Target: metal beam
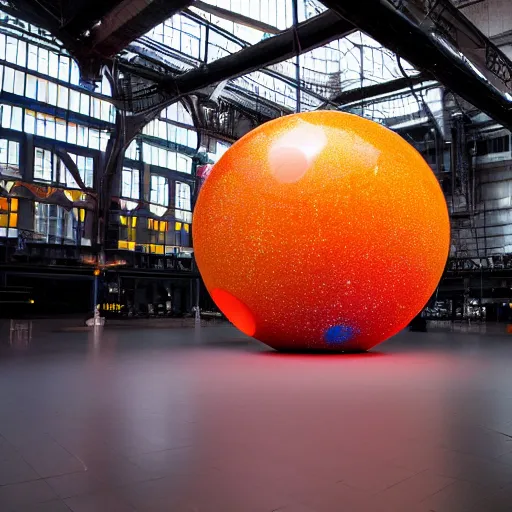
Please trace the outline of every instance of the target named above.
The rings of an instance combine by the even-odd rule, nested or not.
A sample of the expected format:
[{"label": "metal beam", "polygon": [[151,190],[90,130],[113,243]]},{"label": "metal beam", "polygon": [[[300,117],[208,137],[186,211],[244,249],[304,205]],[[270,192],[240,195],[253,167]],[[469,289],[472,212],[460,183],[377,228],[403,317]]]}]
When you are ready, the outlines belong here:
[{"label": "metal beam", "polygon": [[102,19],[100,24],[90,31],[90,35],[85,41],[86,47],[101,57],[111,57],[115,55],[131,42],[144,34],[154,27],[192,4],[194,0],[123,0]]},{"label": "metal beam", "polygon": [[293,57],[296,53],[296,40],[300,42],[301,53],[309,51],[352,33],[356,28],[350,23],[327,11],[280,34],[243,49],[237,53],[224,57],[204,66],[187,72],[175,77],[166,77],[159,82],[163,89],[174,94],[185,95],[223,81],[238,77]]},{"label": "metal beam", "polygon": [[[382,83],[359,88],[352,89],[339,94],[330,99],[330,103],[333,104],[342,105],[360,101],[401,90],[433,79],[428,73],[422,72],[415,76],[400,78]],[[326,107],[328,103],[324,103],[320,108]]]},{"label": "metal beam", "polygon": [[229,10],[206,3],[200,0],[196,0],[193,6],[194,7],[208,13],[235,23],[247,26],[247,27],[271,34],[277,34],[281,31],[273,26]]},{"label": "metal beam", "polygon": [[512,45],[512,30],[508,30],[508,31],[501,33],[491,37],[491,40],[495,45],[499,47],[508,45]]},{"label": "metal beam", "polygon": [[[70,20],[64,23],[61,28],[63,30],[70,34],[78,36],[86,31],[105,16],[120,3],[120,0],[88,0],[86,9],[83,8],[83,4],[81,9],[76,9],[76,13],[72,16]],[[77,7],[81,4],[75,4]]]},{"label": "metal beam", "polygon": [[430,33],[435,32],[450,46],[461,53],[470,60],[493,86],[503,93],[512,94],[512,63],[504,53],[448,0],[389,0],[396,8],[418,26],[425,27]]},{"label": "metal beam", "polygon": [[417,68],[431,73],[437,80],[500,123],[512,128],[512,104],[496,89],[462,60],[458,59],[449,48],[445,48],[436,42],[433,35],[411,21],[386,0],[359,0],[355,2],[351,0],[321,0],[325,5],[381,43],[406,59]]}]

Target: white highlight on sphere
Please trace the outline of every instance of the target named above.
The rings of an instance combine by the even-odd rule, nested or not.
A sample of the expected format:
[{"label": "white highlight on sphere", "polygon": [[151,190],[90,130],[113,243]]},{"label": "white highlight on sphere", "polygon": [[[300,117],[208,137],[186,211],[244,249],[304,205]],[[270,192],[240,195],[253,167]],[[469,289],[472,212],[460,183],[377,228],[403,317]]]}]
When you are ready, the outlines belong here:
[{"label": "white highlight on sphere", "polygon": [[315,159],[327,145],[327,137],[322,127],[302,121],[300,121],[295,128],[288,131],[274,142],[269,151],[269,162],[270,168],[275,178],[282,183],[293,183],[299,181],[305,174]]}]

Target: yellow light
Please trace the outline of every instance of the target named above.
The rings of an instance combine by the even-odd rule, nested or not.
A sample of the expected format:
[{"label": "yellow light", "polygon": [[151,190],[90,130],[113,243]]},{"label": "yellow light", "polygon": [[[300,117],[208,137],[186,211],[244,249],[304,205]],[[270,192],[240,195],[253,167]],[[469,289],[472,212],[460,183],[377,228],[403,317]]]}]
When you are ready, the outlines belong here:
[{"label": "yellow light", "polygon": [[31,299],[29,301],[30,304],[34,304],[35,302],[35,300]]},{"label": "yellow light", "polygon": [[94,276],[98,276],[100,275],[100,271],[99,269],[95,269],[94,272]]}]

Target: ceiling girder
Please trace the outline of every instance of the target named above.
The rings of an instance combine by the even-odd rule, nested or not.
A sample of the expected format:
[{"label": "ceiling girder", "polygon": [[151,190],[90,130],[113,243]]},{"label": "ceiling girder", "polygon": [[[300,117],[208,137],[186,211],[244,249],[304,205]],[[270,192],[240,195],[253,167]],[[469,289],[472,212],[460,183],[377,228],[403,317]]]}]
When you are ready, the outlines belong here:
[{"label": "ceiling girder", "polygon": [[480,76],[466,63],[460,60],[448,49],[443,48],[434,40],[433,35],[416,24],[395,8],[392,4],[385,0],[322,0],[324,4],[335,12],[343,19],[347,20],[366,33],[407,60],[417,68],[429,72],[440,82],[497,121],[508,127],[512,127],[512,104],[499,91]]},{"label": "ceiling girder", "polygon": [[[382,83],[349,90],[343,92],[330,99],[330,103],[342,106],[350,103],[362,101],[369,98],[387,94],[417,85],[432,79],[432,78],[428,73],[422,72],[415,76],[399,78]],[[323,107],[328,106],[325,103]]]},{"label": "ceiling girder", "polygon": [[109,60],[125,48],[128,44],[146,33],[155,26],[190,6],[195,0],[105,0],[102,8],[94,9],[98,0],[91,0],[91,7],[84,13],[77,2],[78,11],[69,21],[59,19],[57,15],[48,11],[36,0],[17,0],[13,8],[3,7],[14,15],[49,30],[53,35],[62,41],[67,49],[79,63],[83,80],[92,82],[100,79],[101,63]]},{"label": "ceiling girder", "polygon": [[[119,2],[119,0],[88,0],[87,5],[87,9],[81,9],[73,15],[70,20],[64,23],[62,28],[71,34],[80,34],[91,28],[94,24],[108,14]],[[77,3],[73,2],[76,7]]]},{"label": "ceiling girder", "polygon": [[512,93],[512,63],[508,57],[467,18],[448,0],[390,0],[397,9],[415,23],[428,31],[441,35],[446,42],[459,51],[472,62],[486,78],[490,82],[502,93]]},{"label": "ceiling girder", "polygon": [[166,98],[176,98],[206,89],[210,86],[247,74],[251,72],[290,58],[296,55],[297,39],[302,53],[312,50],[351,33],[356,30],[352,24],[340,18],[332,12],[327,11],[306,21],[275,36],[245,48],[236,53],[178,75],[168,75],[163,77],[157,71],[120,61],[120,69],[150,81],[154,83]]},{"label": "ceiling girder", "polygon": [[105,57],[112,57],[126,47],[130,42],[147,33],[150,29],[191,5],[194,0],[121,0],[101,21],[90,33],[90,37],[85,41],[87,46],[95,53]]},{"label": "ceiling girder", "polygon": [[203,11],[218,17],[264,32],[271,34],[277,34],[281,31],[273,26],[226,9],[206,3],[200,0],[196,0],[193,6]]},{"label": "ceiling girder", "polygon": [[275,36],[245,48],[234,54],[222,58],[198,68],[174,77],[166,77],[159,82],[161,86],[174,94],[187,94],[204,88],[210,85],[238,77],[293,57],[297,54],[297,41],[299,41],[301,53],[305,53],[351,33],[356,29],[353,24],[340,18],[331,12],[327,11]]}]

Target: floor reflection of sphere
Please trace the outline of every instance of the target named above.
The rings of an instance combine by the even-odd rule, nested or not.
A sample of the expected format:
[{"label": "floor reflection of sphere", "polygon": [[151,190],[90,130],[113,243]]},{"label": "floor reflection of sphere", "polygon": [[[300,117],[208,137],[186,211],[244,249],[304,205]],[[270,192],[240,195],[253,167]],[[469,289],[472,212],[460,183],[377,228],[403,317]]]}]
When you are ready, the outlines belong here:
[{"label": "floor reflection of sphere", "polygon": [[277,349],[367,350],[401,330],[416,316],[434,292],[444,268],[449,248],[450,230],[446,202],[436,178],[418,152],[398,135],[375,123],[353,115],[336,112],[311,112],[279,118],[255,129],[232,146],[214,167],[200,193],[194,214],[193,233],[196,260],[205,283],[215,302],[231,322],[242,331]]}]

